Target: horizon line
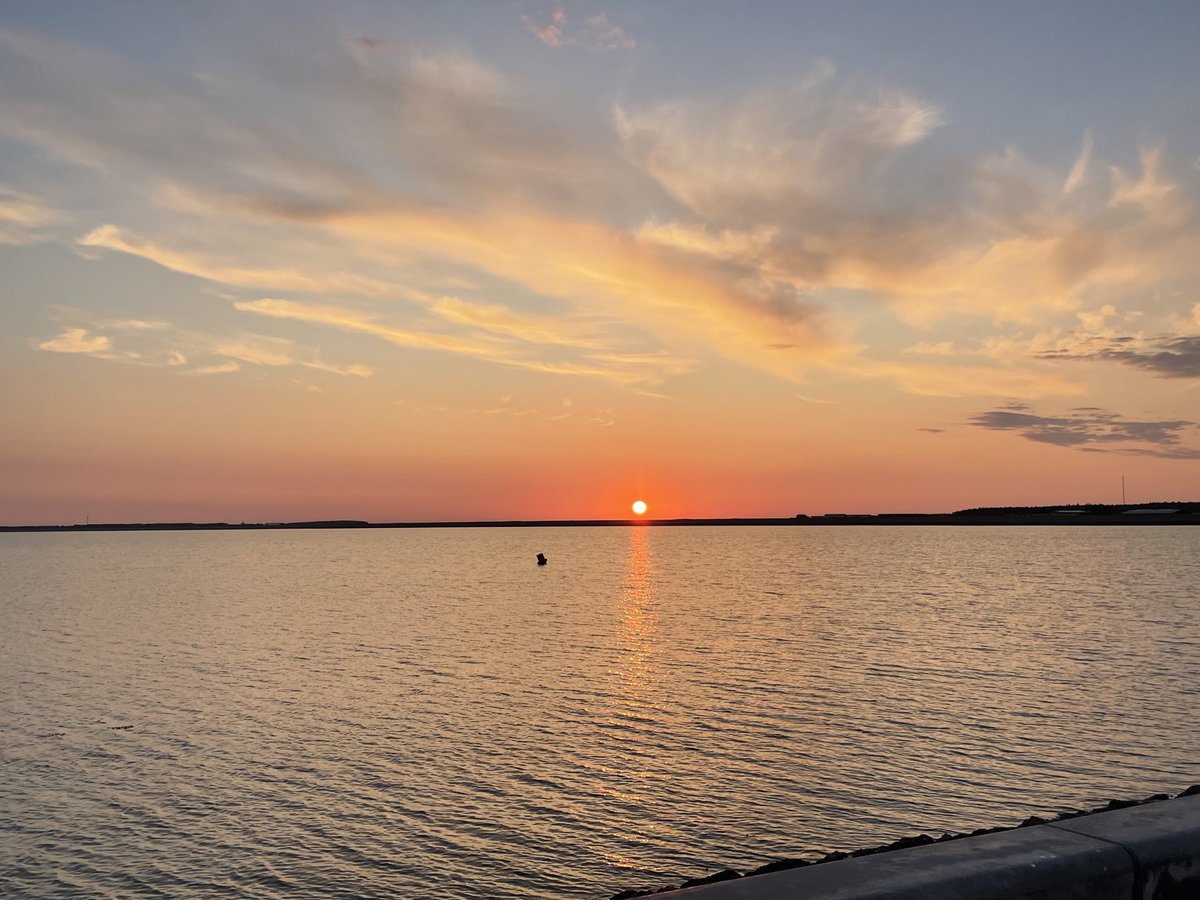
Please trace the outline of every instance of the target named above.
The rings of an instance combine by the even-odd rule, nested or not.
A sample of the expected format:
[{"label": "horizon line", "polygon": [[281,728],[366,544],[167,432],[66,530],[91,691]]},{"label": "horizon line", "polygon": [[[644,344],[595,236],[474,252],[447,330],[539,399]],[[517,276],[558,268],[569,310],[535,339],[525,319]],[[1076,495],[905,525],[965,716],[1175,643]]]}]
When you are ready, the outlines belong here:
[{"label": "horizon line", "polygon": [[145,522],[119,522],[0,525],[0,531],[218,530],[345,529],[511,527],[596,527],[641,526],[866,524],[935,524],[935,520],[979,524],[986,520],[1003,520],[1010,523],[1028,518],[1088,522],[1113,518],[1141,510],[1143,518],[1153,516],[1156,524],[1159,519],[1200,519],[1200,501],[1147,501],[1133,504],[1064,504],[1027,507],[983,507],[962,509],[949,512],[849,513],[795,514],[791,516],[742,516],[653,518],[449,520],[376,522],[356,519],[332,519],[251,522],[201,521]]}]

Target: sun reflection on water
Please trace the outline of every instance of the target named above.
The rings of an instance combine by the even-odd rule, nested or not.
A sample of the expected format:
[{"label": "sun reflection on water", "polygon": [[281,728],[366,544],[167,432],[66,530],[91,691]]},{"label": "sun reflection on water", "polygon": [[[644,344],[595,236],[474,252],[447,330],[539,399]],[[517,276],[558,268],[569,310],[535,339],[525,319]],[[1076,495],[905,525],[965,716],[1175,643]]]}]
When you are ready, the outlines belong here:
[{"label": "sun reflection on water", "polygon": [[619,657],[617,675],[621,685],[620,693],[628,711],[635,714],[644,707],[653,705],[652,696],[657,682],[656,657],[658,653],[658,620],[648,530],[635,528],[630,531],[629,557],[618,606],[619,617]]}]

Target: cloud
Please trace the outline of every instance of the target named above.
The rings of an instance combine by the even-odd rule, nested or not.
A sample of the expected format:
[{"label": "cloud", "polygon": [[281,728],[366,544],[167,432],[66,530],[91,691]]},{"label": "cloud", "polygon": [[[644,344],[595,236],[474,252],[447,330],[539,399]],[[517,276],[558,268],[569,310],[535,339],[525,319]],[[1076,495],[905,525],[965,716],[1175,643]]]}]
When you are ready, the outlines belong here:
[{"label": "cloud", "polygon": [[556,6],[549,10],[549,20],[541,23],[527,16],[522,16],[522,20],[530,32],[534,34],[541,42],[550,47],[559,47],[565,42],[564,31],[566,23],[566,17],[565,10],[560,6]]},{"label": "cloud", "polygon": [[1141,172],[1136,179],[1115,166],[1109,168],[1114,188],[1108,203],[1112,207],[1132,207],[1143,211],[1147,217],[1161,224],[1183,224],[1189,211],[1176,184],[1168,180],[1163,172],[1164,154],[1161,146],[1143,147],[1140,154]]},{"label": "cloud", "polygon": [[1023,404],[1011,404],[1007,407],[978,414],[969,419],[969,424],[990,430],[1016,432],[1031,441],[1098,452],[1108,450],[1125,454],[1146,455],[1172,459],[1200,459],[1200,449],[1184,446],[1180,439],[1196,429],[1197,423],[1185,420],[1144,421],[1126,419],[1117,414],[1093,407],[1077,408],[1062,416],[1040,416]]},{"label": "cloud", "polygon": [[769,249],[779,234],[778,227],[764,226],[748,231],[729,229],[713,234],[702,226],[684,224],[676,221],[665,224],[650,222],[644,223],[636,233],[637,240],[646,244],[669,250],[706,257],[721,261],[731,261],[762,256]]},{"label": "cloud", "polygon": [[540,19],[521,16],[526,28],[548,47],[577,46],[595,50],[627,50],[637,47],[637,41],[623,29],[609,21],[607,13],[602,12],[585,20],[582,26],[570,28],[565,10],[561,4],[553,4]]},{"label": "cloud", "polygon": [[242,335],[235,338],[220,341],[213,348],[214,354],[258,366],[291,366],[295,361],[292,353],[294,345],[292,341],[263,335]]},{"label": "cloud", "polygon": [[234,287],[250,287],[320,293],[344,291],[360,294],[392,294],[395,290],[381,281],[343,272],[325,273],[308,273],[296,268],[271,268],[231,265],[210,261],[196,254],[173,249],[129,233],[110,223],[97,227],[76,240],[79,247],[114,251],[146,259],[168,269]]},{"label": "cloud", "polygon": [[110,339],[103,335],[91,336],[85,328],[68,328],[55,337],[42,342],[37,345],[39,349],[62,353],[77,353],[107,357],[112,347]]},{"label": "cloud", "polygon": [[578,33],[577,40],[583,46],[607,50],[632,49],[637,46],[636,40],[620,27],[610,22],[606,13],[602,12],[588,19],[585,25]]},{"label": "cloud", "polygon": [[200,375],[209,375],[230,373],[239,371],[241,367],[239,363],[234,361],[201,367],[189,371],[185,374]]},{"label": "cloud", "polygon": [[1093,139],[1090,130],[1084,132],[1080,153],[1073,164],[1063,185],[1063,193],[1070,193],[1080,186],[1087,174],[1093,147]]},{"label": "cloud", "polygon": [[550,421],[569,421],[575,424],[594,426],[612,426],[615,422],[612,408],[578,405],[569,398],[562,399],[561,406],[545,409],[538,405],[531,405],[526,402],[514,403],[512,394],[499,397],[498,404],[482,407],[462,407],[448,406],[426,407],[410,403],[404,399],[396,401],[396,405],[404,407],[407,412],[422,414],[433,413],[443,415],[450,414],[492,417],[511,416],[517,418],[537,417]]},{"label": "cloud", "polygon": [[[604,141],[568,127],[503,77],[466,55],[397,49],[396,53],[327,53],[300,81],[323,75],[327,82],[312,97],[333,95],[344,102],[336,108],[313,106],[325,126],[316,144],[244,117],[229,94],[147,80],[129,66],[73,47],[8,35],[14,79],[0,86],[15,102],[0,112],[0,128],[94,166],[118,169],[159,183],[158,193],[198,221],[183,241],[144,236],[110,222],[80,238],[79,247],[137,255],[171,269],[231,287],[314,294],[412,298],[409,286],[395,281],[416,260],[467,268],[559,302],[554,316],[497,315],[497,303],[433,305],[444,326],[569,347],[654,336],[664,346],[638,354],[650,367],[714,352],[786,377],[849,349],[824,332],[815,306],[802,290],[745,259],[766,237],[752,229],[725,227],[715,232],[723,253],[697,261],[693,252],[669,245],[663,230],[633,239],[622,227],[568,213],[568,208],[602,212],[615,203],[644,203],[645,179]],[[322,143],[350,109],[380,130],[362,143],[382,142],[407,182],[436,185],[464,198],[461,204],[425,201],[363,176],[369,169],[325,153]],[[928,112],[899,92],[879,91],[851,98],[863,140],[905,146],[930,127]],[[397,327],[412,342],[490,357],[497,355],[476,336],[431,335],[427,327]],[[543,358],[535,362],[554,371],[609,371],[613,360]],[[582,321],[629,323],[600,338]],[[186,148],[161,145],[168,134],[184,144],[201,123],[206,131]],[[606,18],[595,15],[588,26],[617,38]],[[68,62],[47,74],[44,59],[59,54]],[[48,92],[71,98],[44,113]],[[323,242],[345,250],[344,260],[318,250]],[[533,360],[504,351],[508,364],[532,365]],[[389,255],[402,265],[383,269]]]},{"label": "cloud", "polygon": [[33,243],[46,239],[45,227],[60,221],[62,216],[31,195],[10,189],[0,185],[0,245],[21,245]]},{"label": "cloud", "polygon": [[833,65],[819,62],[808,76],[784,90],[759,91],[737,98],[719,97],[701,100],[675,100],[636,110],[618,104],[613,110],[614,124],[626,156],[693,212],[740,227],[819,211],[823,200],[854,184],[877,177],[897,150],[920,142],[944,121],[939,107],[894,88],[869,89],[835,83]]},{"label": "cloud", "polygon": [[1090,291],[1129,292],[1145,285],[1195,280],[1200,237],[1187,191],[1169,177],[1162,147],[1142,148],[1139,173],[1108,166],[1108,182],[1088,177],[1094,148],[1088,132],[1070,172],[1060,173],[1030,161],[1017,148],[976,159],[953,155],[930,138],[948,116],[934,103],[895,86],[870,87],[838,77],[832,65],[823,64],[789,89],[664,102],[639,109],[618,104],[613,121],[627,158],[663,187],[687,212],[674,221],[656,219],[641,227],[641,237],[698,259],[718,260],[815,294],[850,290],[884,298],[904,321],[926,329],[954,315],[1025,324],[1075,310]]},{"label": "cloud", "polygon": [[283,198],[301,193],[307,197],[340,198],[363,185],[353,167],[341,163],[315,140],[300,140],[281,126],[282,118],[265,119],[219,95],[198,79],[192,82],[155,77],[121,60],[66,42],[0,27],[0,133],[44,148],[56,156],[90,167],[116,171],[137,180],[167,177],[186,182],[202,181],[209,188],[247,187],[252,184]]},{"label": "cloud", "polygon": [[988,396],[1001,397],[1015,396],[1036,397],[1079,395],[1084,389],[1077,383],[1053,371],[996,366],[978,366],[859,360],[854,363],[852,371],[864,377],[889,379],[910,393],[927,396],[954,397]]},{"label": "cloud", "polygon": [[[617,230],[592,221],[551,217],[537,211],[495,212],[485,216],[430,209],[403,211],[357,211],[326,220],[326,225],[342,236],[384,245],[393,245],[466,264],[582,310],[626,321],[671,343],[697,343],[751,366],[793,378],[800,369],[845,349],[822,330],[820,317],[792,286],[773,284],[754,275],[666,257]],[[766,347],[783,344],[789,351],[763,354]]]},{"label": "cloud", "polygon": [[[521,84],[467,53],[395,41],[345,39],[235,61],[213,77],[165,79],[103,53],[10,31],[0,32],[0,133],[104,173],[95,183],[119,199],[77,244],[82,251],[123,252],[240,292],[269,293],[303,308],[337,312],[313,323],[383,338],[398,346],[455,353],[541,371],[591,375],[642,389],[718,356],[796,382],[815,367],[889,381],[917,393],[1044,396],[1081,390],[1053,365],[1063,358],[1012,354],[994,366],[961,366],[952,360],[988,326],[1057,324],[1077,311],[1161,287],[1174,313],[1195,277],[1200,245],[1189,190],[1162,147],[1145,148],[1132,171],[1103,164],[1088,132],[1069,172],[1039,165],[1014,148],[976,159],[940,136],[953,117],[936,101],[902,85],[855,79],[821,60],[783,87],[614,105],[603,114],[537,85]],[[630,45],[603,13],[575,21],[556,5],[535,26],[559,43]],[[1164,342],[1125,364],[1187,372],[1192,345]],[[908,358],[893,362],[881,316],[927,332],[948,323],[969,333],[906,335]],[[282,113],[268,117],[242,84],[262,89]],[[149,207],[125,200],[144,184]],[[1165,341],[1187,337],[1155,322]],[[451,278],[472,286],[447,298]]]},{"label": "cloud", "polygon": [[218,341],[210,350],[213,354],[257,366],[279,367],[298,366],[327,372],[343,376],[370,377],[374,370],[361,364],[339,364],[327,362],[313,349],[300,346],[288,339],[256,334],[241,333],[231,338]]},{"label": "cloud", "polygon": [[302,366],[339,375],[366,378],[374,375],[374,368],[359,364],[346,364],[342,365],[315,360],[299,361]]},{"label": "cloud", "polygon": [[959,352],[952,341],[945,340],[934,342],[923,341],[905,348],[902,352],[906,355],[929,356],[950,356],[955,355]]},{"label": "cloud", "polygon": [[453,297],[440,297],[429,306],[433,312],[445,321],[510,336],[524,342],[576,347],[594,350],[611,349],[611,343],[603,340],[578,323],[558,317],[514,313],[512,309],[499,304],[475,304]]},{"label": "cloud", "polygon": [[[548,373],[594,377],[628,386],[659,382],[666,376],[686,371],[691,365],[686,361],[659,353],[625,354],[588,350],[574,359],[549,359],[533,355],[522,340],[511,340],[503,334],[510,324],[506,319],[500,334],[450,335],[443,333],[408,329],[382,322],[367,313],[339,307],[304,304],[282,299],[266,298],[234,303],[239,310],[273,318],[290,319],[373,336],[403,348],[447,352],[471,356],[505,365]],[[443,308],[462,308],[458,305]]]},{"label": "cloud", "polygon": [[1044,351],[1039,354],[1042,359],[1116,362],[1168,378],[1200,378],[1200,335],[1163,336],[1148,340],[1135,334],[1071,340],[1072,345]]},{"label": "cloud", "polygon": [[[81,165],[119,175],[144,189],[183,186],[192,196],[256,197],[261,205],[308,212],[376,202],[398,185],[436,184],[443,193],[527,194],[543,205],[585,201],[598,203],[614,193],[593,134],[563,128],[544,98],[518,92],[503,75],[466,53],[402,43],[389,52],[357,42],[306,48],[303,66],[270,54],[248,61],[229,61],[230,69],[210,78],[165,79],[123,60],[69,43],[0,28],[0,133]],[[263,116],[247,86],[282,82],[289,83],[281,104],[303,103],[303,116]]]},{"label": "cloud", "polygon": [[[55,352],[83,354],[108,361],[145,366],[176,368],[185,374],[206,375],[237,372],[245,364],[270,367],[302,367],[344,376],[365,378],[373,375],[373,369],[361,364],[328,362],[316,348],[303,346],[289,339],[247,332],[223,336],[179,327],[167,322],[138,320],[108,320],[69,310],[64,312],[64,317],[91,319],[86,327],[67,327],[57,336],[37,344],[38,349]],[[190,360],[198,361],[194,368],[183,370]]]}]

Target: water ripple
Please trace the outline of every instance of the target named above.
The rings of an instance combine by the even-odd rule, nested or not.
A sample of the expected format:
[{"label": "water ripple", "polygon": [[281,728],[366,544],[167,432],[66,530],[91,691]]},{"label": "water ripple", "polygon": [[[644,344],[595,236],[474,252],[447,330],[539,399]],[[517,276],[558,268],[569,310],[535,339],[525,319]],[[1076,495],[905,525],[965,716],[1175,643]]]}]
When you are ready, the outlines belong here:
[{"label": "water ripple", "polygon": [[[887,841],[909,833],[967,830],[1200,782],[1200,741],[1189,724],[1200,687],[1200,529],[704,528],[0,535],[0,849],[0,894],[52,897],[598,897],[629,885],[666,883],[722,868]],[[545,569],[530,562],[539,549],[553,560]]]}]

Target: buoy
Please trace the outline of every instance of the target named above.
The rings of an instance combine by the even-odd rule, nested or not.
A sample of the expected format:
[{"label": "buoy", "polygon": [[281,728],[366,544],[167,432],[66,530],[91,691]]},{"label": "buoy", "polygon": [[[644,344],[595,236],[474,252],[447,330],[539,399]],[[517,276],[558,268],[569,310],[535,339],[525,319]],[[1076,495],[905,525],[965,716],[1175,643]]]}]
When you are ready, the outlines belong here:
[{"label": "buoy", "polygon": [[548,561],[544,554],[539,552],[537,555],[537,565],[542,566],[546,565]]}]

